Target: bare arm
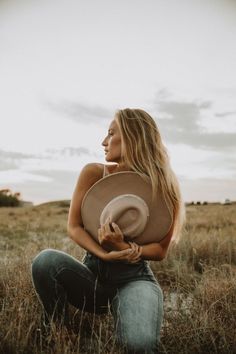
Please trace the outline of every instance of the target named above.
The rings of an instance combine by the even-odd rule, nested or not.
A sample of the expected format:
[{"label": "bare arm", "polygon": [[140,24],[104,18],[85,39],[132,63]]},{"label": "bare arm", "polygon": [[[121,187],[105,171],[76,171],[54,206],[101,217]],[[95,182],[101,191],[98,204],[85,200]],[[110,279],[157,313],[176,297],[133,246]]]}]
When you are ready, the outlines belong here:
[{"label": "bare arm", "polygon": [[83,168],[81,172],[74,190],[70,206],[68,220],[67,228],[68,234],[71,238],[73,240],[79,245],[90,252],[101,258],[106,251],[96,243],[88,233],[83,229],[83,225],[81,215],[81,206],[83,198],[88,189],[101,177],[98,168],[93,164],[88,164]]},{"label": "bare arm", "polygon": [[142,250],[141,257],[143,259],[156,261],[160,261],[164,259],[167,253],[168,248],[170,243],[173,232],[173,230],[171,230],[165,237],[163,240],[158,243],[153,243],[142,246]]},{"label": "bare arm", "polygon": [[[173,233],[174,223],[173,223],[171,228],[165,237],[160,242],[156,242],[140,246],[140,258],[150,260],[160,261],[164,259],[166,255]],[[130,246],[130,244],[124,240],[124,237],[117,224],[112,224],[115,232],[111,232],[109,228],[104,227],[100,229],[103,236],[100,239],[100,243],[109,249],[116,250],[118,251],[128,249]]]},{"label": "bare arm", "polygon": [[[142,250],[140,258],[147,260],[160,261],[164,259],[166,255],[168,247],[164,246],[163,247],[162,241],[159,243],[152,243],[145,245],[141,246],[141,250]],[[116,247],[114,248],[117,250],[124,250],[130,247],[128,243],[124,242]],[[166,236],[167,239],[170,237]]]}]

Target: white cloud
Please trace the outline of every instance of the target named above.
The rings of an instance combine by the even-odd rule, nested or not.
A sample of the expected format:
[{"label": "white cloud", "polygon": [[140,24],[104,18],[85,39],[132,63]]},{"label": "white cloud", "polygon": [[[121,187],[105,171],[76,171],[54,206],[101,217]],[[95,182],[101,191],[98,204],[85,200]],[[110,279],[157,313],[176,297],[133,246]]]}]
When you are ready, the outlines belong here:
[{"label": "white cloud", "polygon": [[0,171],[0,177],[1,185],[5,185],[14,184],[16,183],[23,184],[28,181],[43,182],[51,182],[52,179],[44,176],[42,175],[38,175],[27,172],[17,169],[14,170]]}]

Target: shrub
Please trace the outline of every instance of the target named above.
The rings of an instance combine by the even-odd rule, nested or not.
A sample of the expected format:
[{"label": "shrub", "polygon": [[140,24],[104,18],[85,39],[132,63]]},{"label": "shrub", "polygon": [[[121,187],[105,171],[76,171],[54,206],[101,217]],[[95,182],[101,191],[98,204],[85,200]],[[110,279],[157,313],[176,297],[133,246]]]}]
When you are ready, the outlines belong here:
[{"label": "shrub", "polygon": [[13,193],[10,189],[3,189],[1,190],[0,191],[0,207],[12,207],[19,206],[20,204],[20,193],[16,192],[17,193]]}]

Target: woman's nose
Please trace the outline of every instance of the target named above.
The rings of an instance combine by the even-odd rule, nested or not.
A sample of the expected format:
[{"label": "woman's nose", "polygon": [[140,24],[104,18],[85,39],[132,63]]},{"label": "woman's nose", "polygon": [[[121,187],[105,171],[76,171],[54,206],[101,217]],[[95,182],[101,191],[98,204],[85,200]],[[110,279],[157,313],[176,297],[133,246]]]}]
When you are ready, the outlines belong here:
[{"label": "woman's nose", "polygon": [[106,138],[102,141],[102,146],[106,146],[107,145]]}]

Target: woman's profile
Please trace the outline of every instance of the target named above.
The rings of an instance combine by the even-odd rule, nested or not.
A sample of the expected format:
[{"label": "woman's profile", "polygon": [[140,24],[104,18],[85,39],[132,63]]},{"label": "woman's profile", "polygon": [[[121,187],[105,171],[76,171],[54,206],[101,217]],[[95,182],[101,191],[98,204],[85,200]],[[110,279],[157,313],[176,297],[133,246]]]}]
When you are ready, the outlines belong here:
[{"label": "woman's profile", "polygon": [[[74,190],[70,206],[68,221],[68,233],[72,240],[87,252],[82,262],[61,251],[50,249],[43,250],[34,259],[32,265],[32,274],[33,284],[44,309],[45,321],[57,320],[67,325],[69,321],[67,308],[69,303],[84,311],[100,314],[106,313],[110,307],[114,319],[118,343],[129,353],[157,353],[163,316],[163,296],[161,288],[150,267],[148,261],[160,261],[165,258],[172,237],[177,237],[180,232],[183,221],[183,205],[177,179],[171,168],[168,155],[161,138],[159,130],[153,118],[145,110],[129,108],[117,111],[109,126],[107,135],[102,142],[105,152],[105,160],[110,164],[90,163],[83,167]],[[172,216],[171,227],[161,240],[155,241],[155,229],[153,229],[153,241],[140,243],[128,239],[118,224],[108,218],[97,228],[97,240],[84,227],[81,210],[86,193],[93,187],[108,176],[118,174],[126,171],[135,172],[141,176],[149,178],[153,195],[161,193],[167,203]],[[92,221],[93,210],[89,210]]]}]

